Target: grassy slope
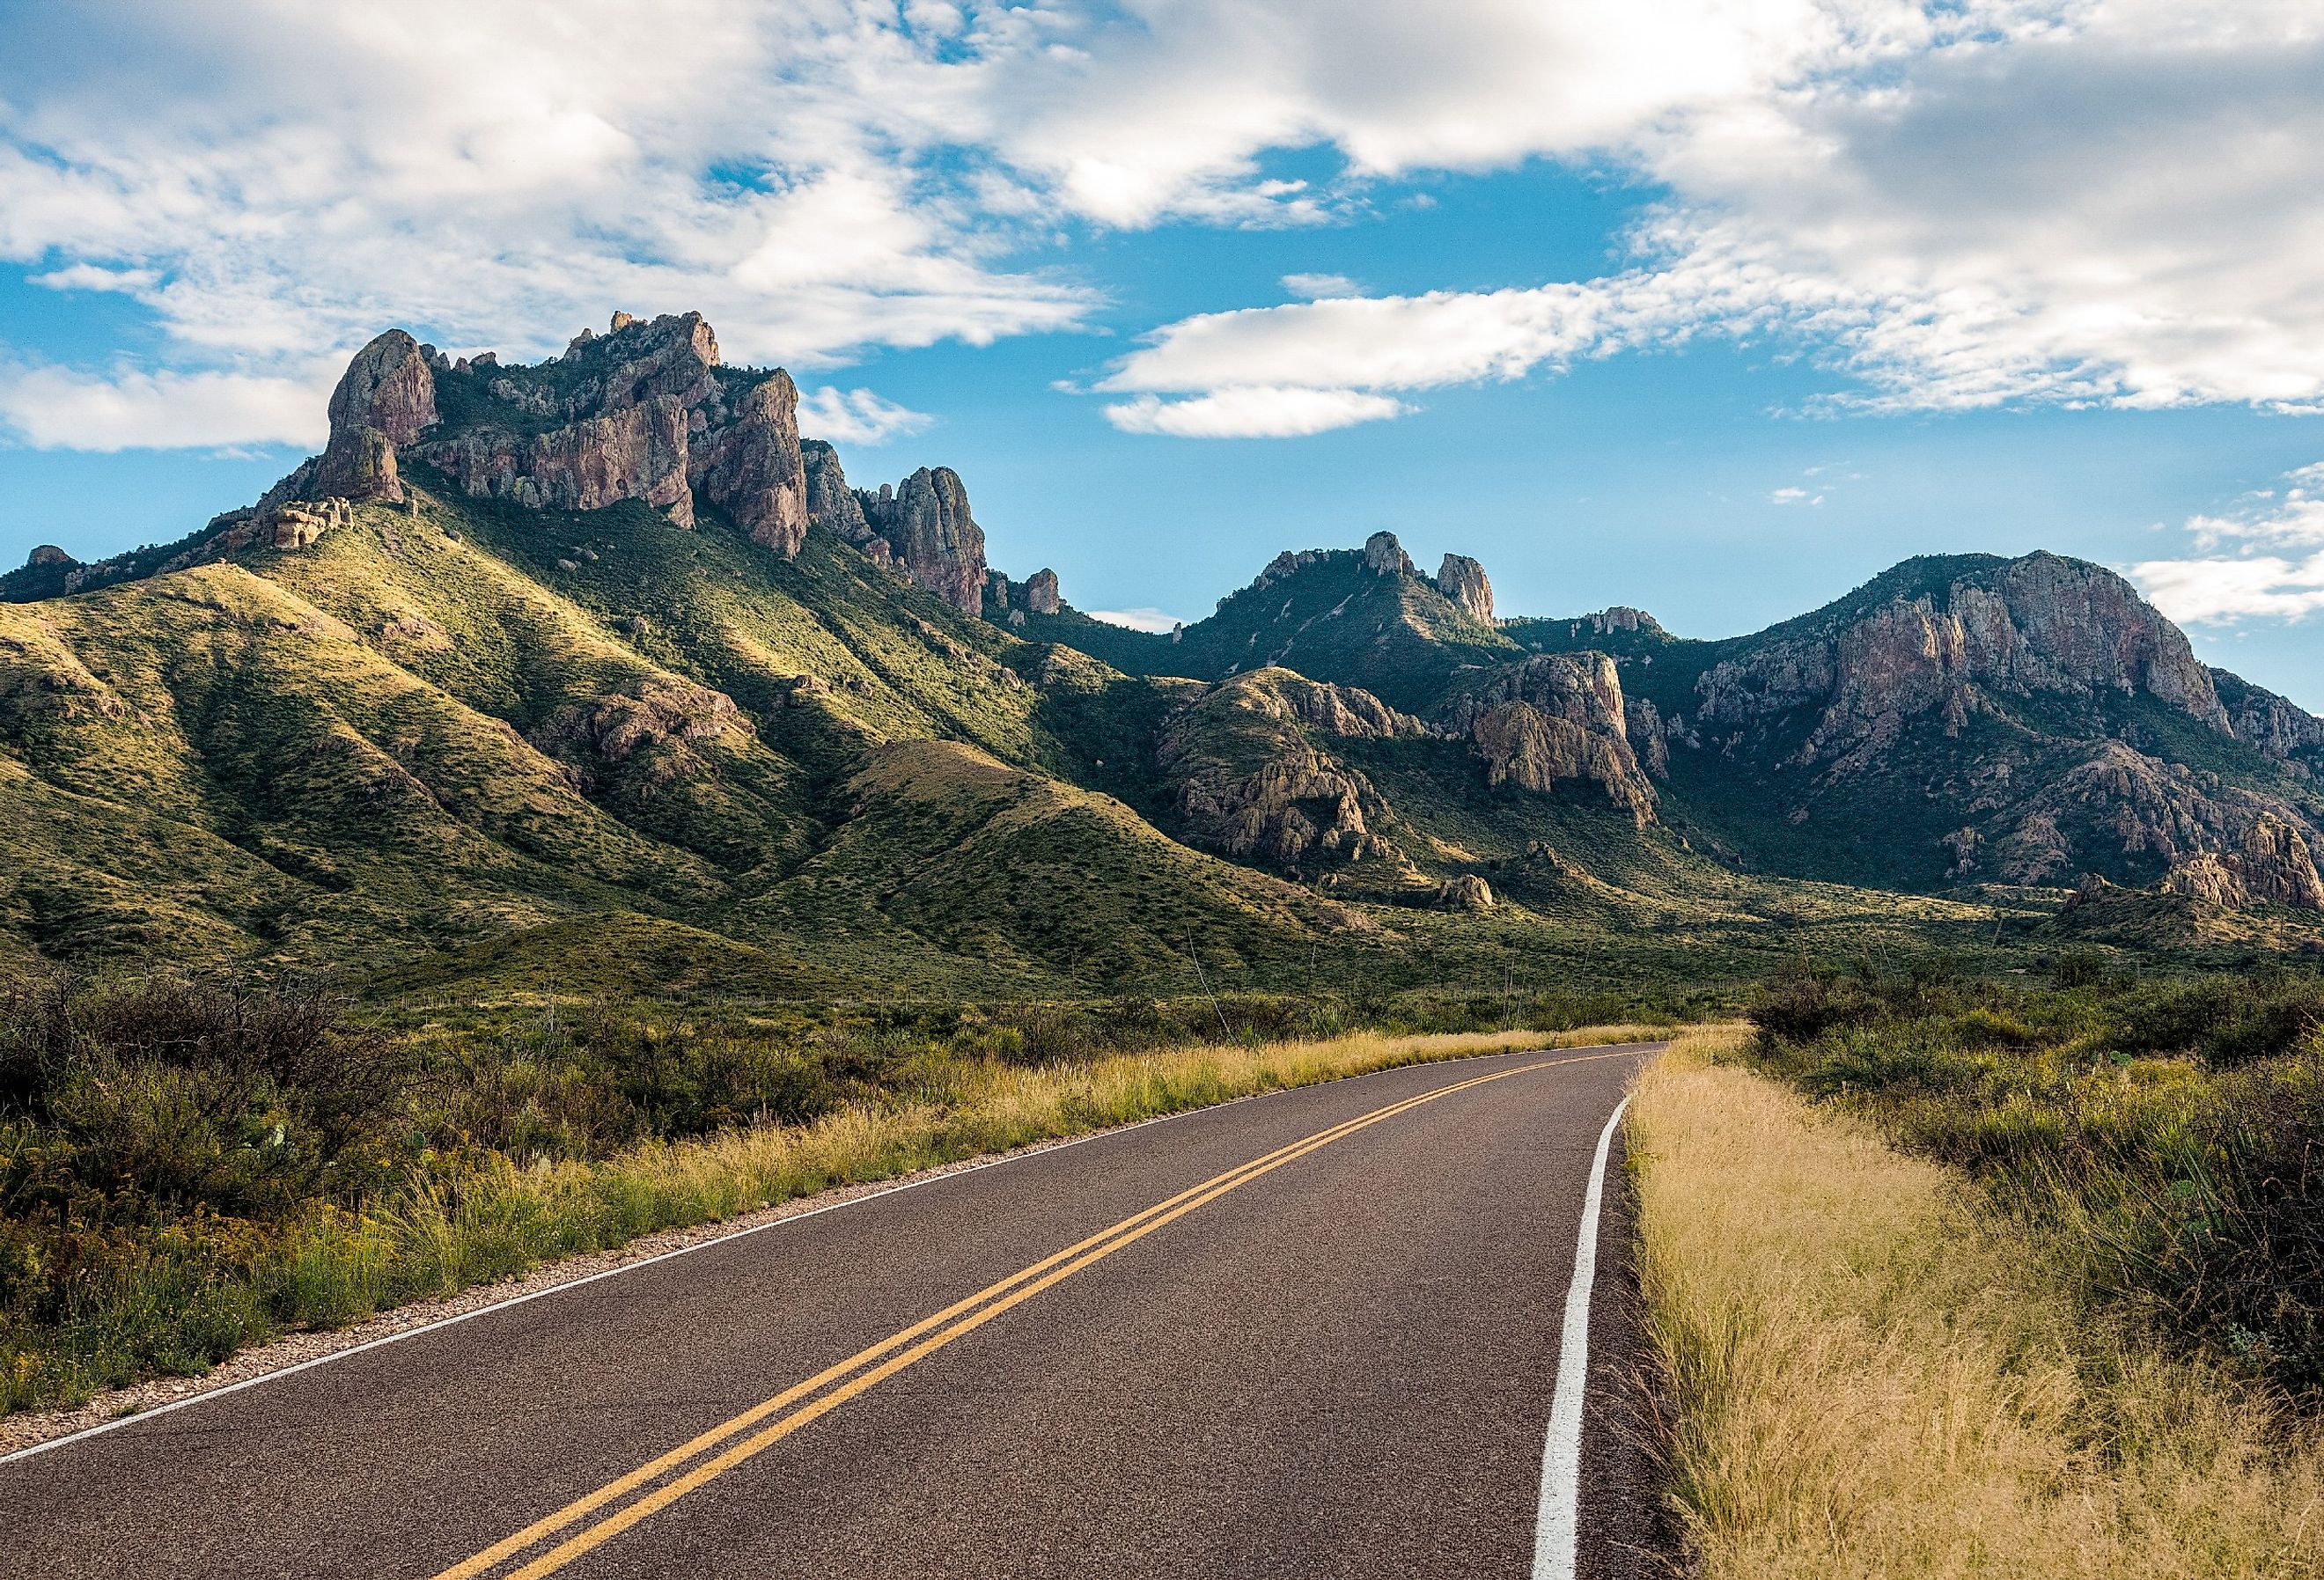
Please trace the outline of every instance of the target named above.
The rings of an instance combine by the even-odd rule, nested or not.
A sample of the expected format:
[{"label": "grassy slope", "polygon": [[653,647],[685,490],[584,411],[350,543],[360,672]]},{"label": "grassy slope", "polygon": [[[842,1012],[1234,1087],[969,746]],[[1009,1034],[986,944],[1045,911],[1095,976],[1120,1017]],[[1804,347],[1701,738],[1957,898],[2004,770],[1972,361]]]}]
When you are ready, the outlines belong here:
[{"label": "grassy slope", "polygon": [[2205,1363],[2168,1357],[2082,1307],[2045,1274],[2047,1250],[2023,1232],[1972,1207],[1942,1169],[1891,1152],[1864,1128],[1820,1113],[1764,1078],[1704,1063],[1720,1039],[1698,1034],[1677,1047],[1643,1082],[1630,1120],[1648,1335],[1670,1382],[1672,1494],[1705,1580],[1895,1575],[2311,1575],[2324,1558],[2312,1512],[2324,1497],[2324,1456],[2310,1428],[2287,1428],[2263,1394]]}]

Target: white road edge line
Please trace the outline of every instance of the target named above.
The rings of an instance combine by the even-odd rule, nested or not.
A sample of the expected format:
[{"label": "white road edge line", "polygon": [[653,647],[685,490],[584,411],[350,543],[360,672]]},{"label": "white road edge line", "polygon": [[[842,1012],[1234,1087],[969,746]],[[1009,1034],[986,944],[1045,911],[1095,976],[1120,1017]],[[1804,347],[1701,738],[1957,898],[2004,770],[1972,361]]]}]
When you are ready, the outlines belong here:
[{"label": "white road edge line", "polygon": [[[350,1357],[685,1255],[817,1216],[982,1170],[1248,1102],[1314,1088],[1286,1087],[1153,1117],[1044,1145],[1039,1144],[744,1228],[415,1326],[39,1443],[0,1455],[0,1467]],[[1329,1086],[1431,1067],[1547,1052],[1573,1053],[1632,1047],[1644,1050],[1661,1044],[1646,1042],[1513,1050],[1462,1056],[1388,1067],[1314,1085]]]},{"label": "white road edge line", "polygon": [[1583,1414],[1588,1378],[1588,1339],[1603,1186],[1612,1138],[1630,1099],[1627,1094],[1612,1113],[1598,1141],[1582,1209],[1573,1270],[1565,1306],[1551,1414],[1545,1433],[1532,1580],[1572,1580],[1576,1573]]}]

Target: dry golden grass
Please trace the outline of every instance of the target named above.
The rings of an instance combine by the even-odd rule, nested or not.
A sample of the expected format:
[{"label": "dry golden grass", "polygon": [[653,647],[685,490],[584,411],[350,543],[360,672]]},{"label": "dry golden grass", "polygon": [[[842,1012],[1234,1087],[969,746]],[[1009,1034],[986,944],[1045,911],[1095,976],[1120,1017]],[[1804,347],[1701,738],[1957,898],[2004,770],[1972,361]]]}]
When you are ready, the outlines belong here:
[{"label": "dry golden grass", "polygon": [[2313,1429],[2282,1418],[2263,1395],[2214,1366],[2166,1355],[2076,1301],[2037,1243],[1978,1206],[1944,1169],[1894,1152],[1863,1126],[1811,1109],[1787,1088],[1711,1058],[1746,1033],[1728,1030],[1688,1035],[1641,1081],[1629,1127],[1649,1342],[1667,1370],[1673,1395],[1671,1492],[1705,1580],[1768,1580],[1779,1576],[2278,1576],[2324,1573],[2324,1455]]}]

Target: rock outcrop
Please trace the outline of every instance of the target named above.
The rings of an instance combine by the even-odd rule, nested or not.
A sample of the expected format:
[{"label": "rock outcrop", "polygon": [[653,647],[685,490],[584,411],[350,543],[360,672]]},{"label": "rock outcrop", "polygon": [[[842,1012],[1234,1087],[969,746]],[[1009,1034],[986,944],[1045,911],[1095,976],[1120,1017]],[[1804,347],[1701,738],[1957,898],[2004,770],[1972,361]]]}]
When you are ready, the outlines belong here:
[{"label": "rock outcrop", "polygon": [[1367,541],[1363,550],[1366,568],[1377,575],[1411,575],[1415,573],[1413,563],[1393,532],[1383,531],[1372,534]]},{"label": "rock outcrop", "polygon": [[809,524],[831,532],[847,541],[860,546],[872,536],[861,501],[847,481],[835,449],[825,442],[803,439],[800,445],[806,485],[806,507]]},{"label": "rock outcrop", "polygon": [[964,487],[958,475],[946,467],[917,470],[893,491],[883,485],[876,495],[857,495],[871,531],[892,549],[894,559],[912,582],[966,613],[978,615],[982,610],[989,570],[982,531],[972,515]]},{"label": "rock outcrop", "polygon": [[1435,581],[1438,591],[1482,624],[1492,625],[1495,617],[1492,589],[1482,565],[1474,559],[1449,553],[1444,556]]},{"label": "rock outcrop", "polygon": [[2236,737],[2276,761],[2324,769],[2324,720],[2282,697],[2216,668],[2209,672]]},{"label": "rock outcrop", "polygon": [[413,337],[399,328],[380,334],[355,355],[330,398],[327,411],[332,434],[366,427],[383,434],[392,447],[414,444],[425,430],[438,423],[431,361]]},{"label": "rock outcrop", "polygon": [[1495,900],[1489,883],[1482,877],[1473,873],[1460,873],[1446,882],[1435,891],[1434,902],[1440,909],[1477,911],[1493,909]]},{"label": "rock outcrop", "polygon": [[1596,652],[1539,654],[1468,680],[1444,707],[1443,720],[1452,730],[1470,738],[1485,764],[1489,783],[1546,792],[1562,781],[1578,779],[1595,782],[1642,827],[1652,820],[1655,797],[1630,743],[1624,698],[1613,660]]},{"label": "rock outcrop", "polygon": [[574,766],[586,790],[612,775],[646,795],[705,771],[708,765],[698,749],[727,735],[748,735],[749,725],[728,696],[673,675],[645,678],[620,691],[562,706],[530,733],[530,744]]},{"label": "rock outcrop", "polygon": [[2324,911],[2324,877],[2320,879],[2307,842],[2299,828],[2276,818],[2261,818],[2252,824],[2238,852],[2204,852],[2174,864],[2162,883],[2164,890],[2232,908],[2264,903]]},{"label": "rock outcrop", "polygon": [[1025,583],[1024,607],[1029,613],[1054,615],[1060,612],[1062,605],[1058,576],[1053,569],[1043,568]]},{"label": "rock outcrop", "polygon": [[392,329],[375,337],[355,356],[328,402],[329,439],[300,490],[308,497],[400,502],[405,497],[396,462],[396,447],[416,443],[424,430],[438,423],[432,358],[407,332]]},{"label": "rock outcrop", "polygon": [[1395,851],[1377,828],[1389,816],[1386,804],[1364,774],[1332,755],[1329,741],[1424,738],[1432,733],[1421,720],[1398,713],[1360,688],[1314,682],[1285,669],[1262,669],[1214,686],[1170,716],[1157,740],[1157,759],[1187,838],[1221,854],[1283,868],[1395,857]]},{"label": "rock outcrop", "polygon": [[807,481],[796,415],[798,391],[788,374],[779,370],[742,394],[733,421],[702,448],[687,469],[710,501],[725,506],[755,542],[791,559],[804,543],[808,520]]},{"label": "rock outcrop", "polygon": [[2208,670],[2196,661],[2185,636],[2119,577],[2096,566],[2037,553],[1910,596],[1901,593],[1714,665],[1697,682],[1697,717],[1706,727],[1748,724],[1808,706],[1822,711],[1798,757],[1844,772],[1869,766],[1911,719],[1936,716],[1948,733],[1958,733],[1972,713],[2038,693],[2091,698],[2103,694],[2150,697],[2225,735],[2230,728]]},{"label": "rock outcrop", "polygon": [[32,550],[26,562],[28,568],[68,567],[77,563],[72,557],[58,546],[45,544],[37,546]]},{"label": "rock outcrop", "polygon": [[[664,510],[679,526],[694,525],[697,497],[726,508],[754,541],[787,557],[797,553],[810,517],[794,384],[780,369],[766,375],[722,370],[715,336],[698,313],[667,315],[645,322],[618,311],[604,337],[585,329],[554,365],[503,367],[491,353],[456,363],[398,329],[383,334],[355,356],[330,401],[331,437],[326,450],[271,490],[261,509],[291,499],[403,500],[399,452],[446,473],[466,494],[504,499],[530,508],[589,511],[632,498]],[[447,425],[440,414],[448,397],[458,421]]]}]

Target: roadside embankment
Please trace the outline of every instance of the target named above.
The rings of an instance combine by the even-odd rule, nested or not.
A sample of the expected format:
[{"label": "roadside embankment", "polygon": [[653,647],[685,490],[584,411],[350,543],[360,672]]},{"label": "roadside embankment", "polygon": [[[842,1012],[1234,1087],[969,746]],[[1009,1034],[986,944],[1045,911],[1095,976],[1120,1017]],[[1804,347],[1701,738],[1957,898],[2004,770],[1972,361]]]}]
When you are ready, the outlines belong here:
[{"label": "roadside embankment", "polygon": [[2037,1233],[2000,1217],[1959,1174],[1892,1150],[1863,1122],[1818,1109],[1777,1083],[1718,1060],[1750,1035],[1741,1030],[1688,1033],[1641,1080],[1628,1130],[1647,1341],[1667,1388],[1669,1497],[1704,1580],[1765,1580],[1777,1576],[2295,1576],[2324,1572],[2324,1459],[2315,1428],[2285,1413],[2264,1390],[2212,1361],[2185,1358],[2081,1300]]}]

